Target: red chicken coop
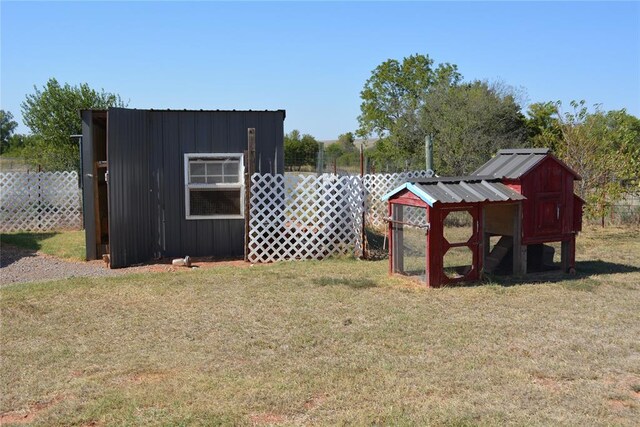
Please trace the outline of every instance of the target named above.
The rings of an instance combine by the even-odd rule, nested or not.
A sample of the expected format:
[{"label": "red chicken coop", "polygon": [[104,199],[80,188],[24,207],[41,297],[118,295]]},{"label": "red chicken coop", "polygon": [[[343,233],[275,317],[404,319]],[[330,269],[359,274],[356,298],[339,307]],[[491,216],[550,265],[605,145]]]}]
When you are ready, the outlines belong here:
[{"label": "red chicken coop", "polygon": [[485,273],[521,274],[553,268],[554,247],[547,244],[560,243],[560,260],[559,267],[566,272],[575,272],[575,240],[577,233],[581,231],[583,202],[574,192],[574,181],[581,179],[575,172],[546,149],[510,149],[499,151],[497,155],[469,176],[428,178],[407,182],[384,196],[388,203],[389,243],[390,272],[419,278],[431,287],[477,280]]}]

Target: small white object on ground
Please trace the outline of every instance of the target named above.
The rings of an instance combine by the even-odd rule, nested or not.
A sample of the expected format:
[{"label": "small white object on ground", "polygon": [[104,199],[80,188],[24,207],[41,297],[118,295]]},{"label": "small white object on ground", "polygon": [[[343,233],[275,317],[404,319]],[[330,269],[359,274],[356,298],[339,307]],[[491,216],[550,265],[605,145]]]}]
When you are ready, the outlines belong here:
[{"label": "small white object on ground", "polygon": [[183,260],[183,258],[174,259],[172,262],[172,265],[176,266],[180,266],[191,267],[191,261],[189,256],[186,256]]}]

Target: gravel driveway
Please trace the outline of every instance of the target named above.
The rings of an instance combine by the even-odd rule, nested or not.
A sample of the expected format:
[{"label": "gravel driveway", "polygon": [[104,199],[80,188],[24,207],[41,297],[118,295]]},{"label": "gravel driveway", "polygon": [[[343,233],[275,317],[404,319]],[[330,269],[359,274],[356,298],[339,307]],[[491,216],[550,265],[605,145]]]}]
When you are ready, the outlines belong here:
[{"label": "gravel driveway", "polygon": [[122,274],[123,271],[108,269],[103,261],[81,262],[64,260],[43,254],[3,244],[0,250],[0,286],[15,283],[33,282],[76,277],[83,277],[112,276]]}]

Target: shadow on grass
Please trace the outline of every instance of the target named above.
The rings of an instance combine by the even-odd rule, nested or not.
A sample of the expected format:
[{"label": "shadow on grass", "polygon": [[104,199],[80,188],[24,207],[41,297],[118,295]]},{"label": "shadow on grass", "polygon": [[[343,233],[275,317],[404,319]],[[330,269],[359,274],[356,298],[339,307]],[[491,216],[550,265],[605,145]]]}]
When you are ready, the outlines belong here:
[{"label": "shadow on grass", "polygon": [[24,249],[41,250],[41,241],[45,240],[60,234],[56,232],[43,233],[39,233],[19,232],[21,233],[0,234],[0,242],[3,244],[10,244]]},{"label": "shadow on grass", "polygon": [[613,263],[600,260],[593,260],[591,261],[581,261],[576,263],[576,269],[578,273],[583,275],[604,274],[630,273],[635,272],[640,272],[640,267],[632,266],[630,265]]},{"label": "shadow on grass", "polygon": [[325,276],[312,280],[312,283],[319,286],[347,286],[354,289],[361,289],[372,288],[377,286],[376,282],[370,279],[358,278],[344,278],[330,277]]},{"label": "shadow on grass", "polygon": [[36,233],[20,232],[22,233],[0,234],[0,246],[3,246],[0,250],[0,268],[5,267],[23,258],[36,256],[36,252],[42,248],[41,241],[52,237],[60,233],[55,232],[45,233]]},{"label": "shadow on grass", "polygon": [[564,273],[558,270],[534,273],[519,277],[510,275],[493,275],[483,281],[469,284],[462,284],[462,286],[475,286],[491,284],[505,287],[518,285],[526,283],[560,283],[571,284],[572,288],[583,290],[592,290],[596,285],[590,281],[583,281],[593,275],[619,274],[640,272],[640,267],[597,260],[590,261],[580,261],[576,262],[576,274],[572,275]]}]

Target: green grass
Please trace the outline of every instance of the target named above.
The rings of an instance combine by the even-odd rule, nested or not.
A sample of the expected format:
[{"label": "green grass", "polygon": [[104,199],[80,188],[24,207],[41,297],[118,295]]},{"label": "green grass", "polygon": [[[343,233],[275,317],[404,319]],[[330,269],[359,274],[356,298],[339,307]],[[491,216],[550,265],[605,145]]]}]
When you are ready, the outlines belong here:
[{"label": "green grass", "polygon": [[230,267],[102,278],[80,278],[46,283],[8,286],[0,289],[2,328],[0,336],[0,412],[14,416],[31,413],[34,425],[339,425],[636,425],[640,415],[640,230],[591,229],[578,239],[578,276],[556,275],[530,276],[525,283],[509,282],[428,290],[409,280],[387,276],[387,262],[335,259],[319,262],[289,262],[246,268]]},{"label": "green grass", "polygon": [[63,232],[33,233],[24,232],[0,234],[0,244],[8,244],[29,250],[37,251],[62,258],[74,260],[85,260],[85,236],[84,231],[65,231]]}]

